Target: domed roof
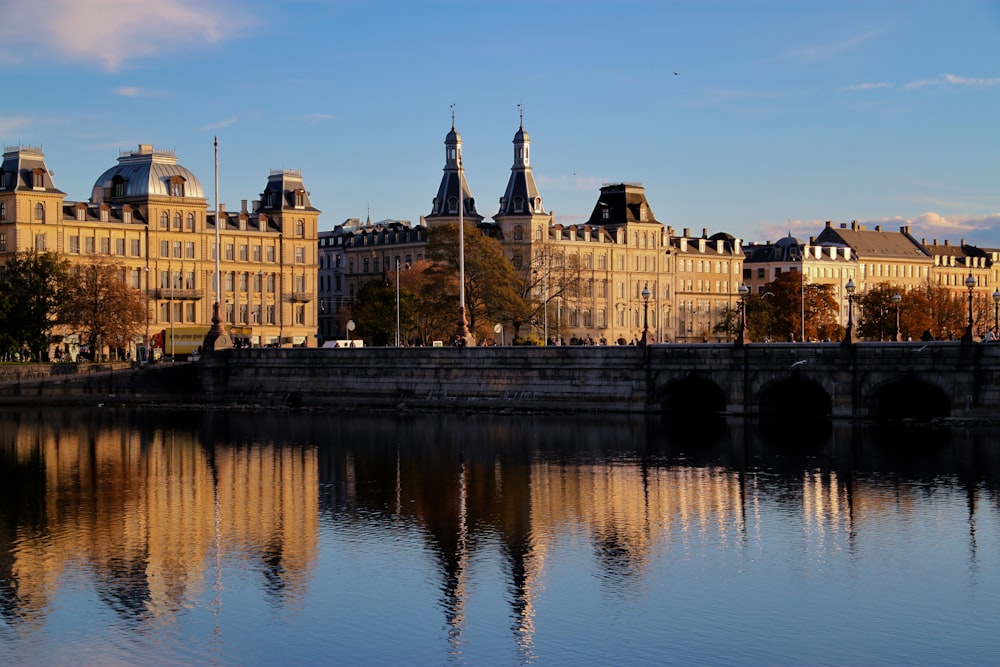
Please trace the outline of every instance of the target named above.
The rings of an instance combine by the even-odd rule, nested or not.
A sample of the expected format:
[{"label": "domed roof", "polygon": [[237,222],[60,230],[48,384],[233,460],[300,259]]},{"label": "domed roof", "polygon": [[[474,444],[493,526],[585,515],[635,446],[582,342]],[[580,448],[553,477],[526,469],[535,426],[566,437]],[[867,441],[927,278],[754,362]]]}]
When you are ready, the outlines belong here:
[{"label": "domed roof", "polygon": [[[118,159],[118,165],[107,170],[96,180],[93,190],[95,203],[103,198],[103,192],[113,193],[114,198],[125,198],[159,196],[178,196],[171,188],[171,183],[179,180],[182,186],[181,195],[186,198],[206,198],[200,181],[194,174],[177,162],[177,158],[173,151],[155,151],[151,145],[141,144],[137,151],[123,152]],[[123,188],[116,192],[114,187],[117,182],[123,183]]]},{"label": "domed roof", "polygon": [[775,246],[781,248],[795,247],[799,247],[801,243],[798,239],[790,235],[775,242]]}]

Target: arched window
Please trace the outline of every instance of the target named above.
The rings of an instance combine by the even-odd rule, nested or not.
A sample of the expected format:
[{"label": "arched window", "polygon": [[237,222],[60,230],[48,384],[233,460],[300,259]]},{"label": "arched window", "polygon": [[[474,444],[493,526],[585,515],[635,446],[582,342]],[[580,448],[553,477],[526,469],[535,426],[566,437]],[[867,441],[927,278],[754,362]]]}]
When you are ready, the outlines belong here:
[{"label": "arched window", "polygon": [[448,200],[448,209],[449,213],[458,213],[458,201],[456,197],[449,197]]},{"label": "arched window", "polygon": [[45,211],[43,203],[37,203],[34,208],[34,220],[44,222],[45,218]]},{"label": "arched window", "polygon": [[169,213],[166,211],[161,211],[159,218],[159,227],[162,229],[169,229]]},{"label": "arched window", "polygon": [[295,235],[300,238],[305,236],[305,225],[304,220],[298,219],[295,223]]},{"label": "arched window", "polygon": [[514,207],[514,212],[523,212],[523,207],[524,201],[522,197],[518,196],[513,199]]},{"label": "arched window", "polygon": [[174,215],[174,230],[180,230],[182,226],[182,213],[178,211]]},{"label": "arched window", "polygon": [[513,237],[515,241],[523,240],[524,236],[524,229],[522,225],[515,225],[513,232]]}]

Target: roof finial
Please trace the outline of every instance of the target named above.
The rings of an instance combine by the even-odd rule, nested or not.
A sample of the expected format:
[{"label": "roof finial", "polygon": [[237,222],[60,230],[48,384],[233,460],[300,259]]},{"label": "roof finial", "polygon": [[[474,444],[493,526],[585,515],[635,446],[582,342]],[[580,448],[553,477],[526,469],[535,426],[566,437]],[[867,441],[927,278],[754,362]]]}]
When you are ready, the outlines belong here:
[{"label": "roof finial", "polygon": [[517,107],[518,107],[520,119],[520,126],[522,130],[523,128],[523,105],[522,103],[518,103]]},{"label": "roof finial", "polygon": [[456,104],[453,102],[450,106],[451,110],[452,122],[452,130],[456,129],[455,128],[455,110]]},{"label": "roof finial", "polygon": [[366,226],[371,226],[370,211],[370,203],[366,203],[367,205],[367,213]]}]

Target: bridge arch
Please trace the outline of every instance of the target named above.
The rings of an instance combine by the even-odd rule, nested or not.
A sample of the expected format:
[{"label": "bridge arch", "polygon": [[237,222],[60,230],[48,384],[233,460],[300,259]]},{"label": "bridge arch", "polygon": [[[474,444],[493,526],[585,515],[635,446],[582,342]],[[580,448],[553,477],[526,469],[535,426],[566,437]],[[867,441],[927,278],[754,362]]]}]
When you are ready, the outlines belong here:
[{"label": "bridge arch", "polygon": [[832,415],[832,400],[826,389],[816,382],[797,376],[793,376],[770,383],[761,388],[756,403],[757,410],[762,417],[786,417],[800,419],[826,418]]},{"label": "bridge arch", "polygon": [[873,419],[890,420],[901,420],[905,419],[924,420],[950,416],[952,407],[951,400],[948,395],[941,387],[929,382],[913,378],[901,378],[878,385],[871,392],[867,401],[868,416]]},{"label": "bridge arch", "polygon": [[725,413],[727,406],[727,400],[725,392],[714,381],[695,375],[689,375],[669,382],[658,390],[657,395],[661,408],[664,413],[676,415],[681,414],[700,416]]}]

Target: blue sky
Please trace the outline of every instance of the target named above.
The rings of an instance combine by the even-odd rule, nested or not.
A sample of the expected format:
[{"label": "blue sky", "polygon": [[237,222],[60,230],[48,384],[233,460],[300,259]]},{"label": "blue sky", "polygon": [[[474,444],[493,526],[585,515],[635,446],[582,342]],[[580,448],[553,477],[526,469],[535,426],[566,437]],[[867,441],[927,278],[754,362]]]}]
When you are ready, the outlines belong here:
[{"label": "blue sky", "polygon": [[819,233],[825,220],[912,227],[915,237],[1000,247],[1000,2],[961,0],[590,1],[586,0],[369,0],[47,0],[32,3],[0,0],[0,55],[5,93],[0,109],[0,142],[42,146],[58,187],[72,200],[87,200],[95,178],[141,142],[176,151],[180,162],[199,176],[214,206],[213,135],[220,138],[220,201],[233,210],[244,199],[258,199],[271,169],[301,169],[325,231],[349,217],[416,220],[430,212],[444,165],[444,144],[454,103],[466,171],[480,214],[492,216],[510,173],[520,104],[532,143],[532,165],[546,208],[567,224],[587,219],[603,182],[641,181],[657,219],[678,229],[726,231],[749,241],[773,240],[791,231],[804,240]]}]

